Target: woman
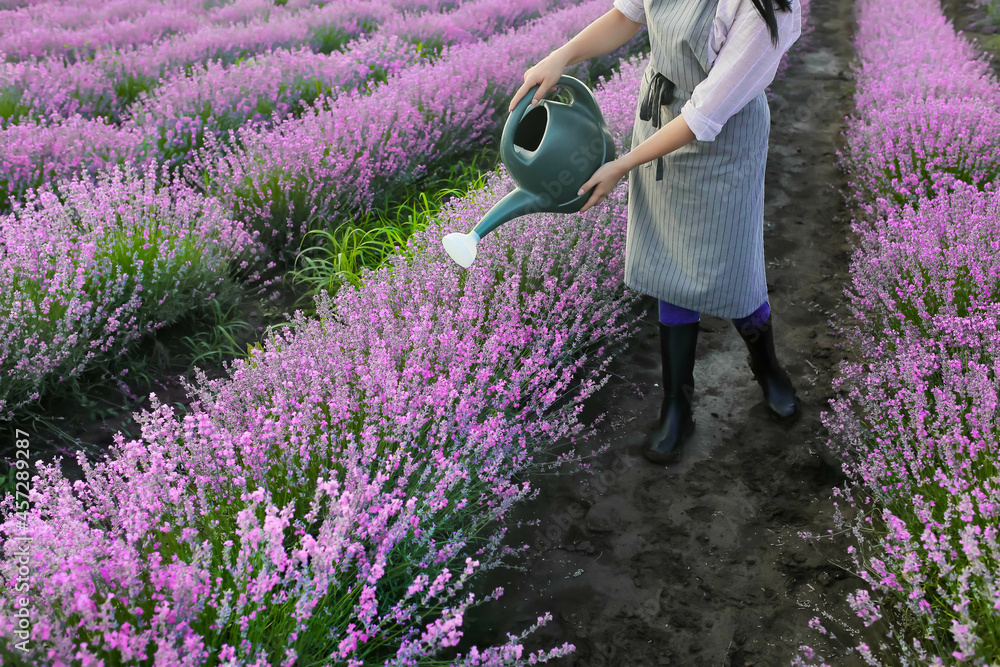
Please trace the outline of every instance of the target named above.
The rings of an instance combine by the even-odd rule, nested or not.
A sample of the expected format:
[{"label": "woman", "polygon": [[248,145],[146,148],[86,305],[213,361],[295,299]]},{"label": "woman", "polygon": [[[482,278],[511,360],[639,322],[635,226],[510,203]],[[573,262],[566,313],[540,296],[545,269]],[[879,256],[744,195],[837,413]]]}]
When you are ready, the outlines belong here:
[{"label": "woman", "polygon": [[600,167],[578,193],[594,190],[581,212],[603,201],[626,174],[630,175],[625,278],[626,286],[658,298],[664,396],[658,425],[649,436],[642,453],[654,463],[679,461],[682,445],[694,428],[691,406],[694,361],[701,311],[731,319],[749,349],[749,363],[770,410],[783,421],[800,416],[795,389],[776,359],[766,285],[763,251],[763,186],[771,117],[764,89],[772,82],[781,57],[801,34],[800,0],[614,0],[614,8],[525,73],[524,82],[511,101],[510,110],[536,84],[532,107],[557,82],[566,66],[612,51],[631,39],[644,23],[648,27],[651,47],[650,62],[642,81],[630,153]]}]

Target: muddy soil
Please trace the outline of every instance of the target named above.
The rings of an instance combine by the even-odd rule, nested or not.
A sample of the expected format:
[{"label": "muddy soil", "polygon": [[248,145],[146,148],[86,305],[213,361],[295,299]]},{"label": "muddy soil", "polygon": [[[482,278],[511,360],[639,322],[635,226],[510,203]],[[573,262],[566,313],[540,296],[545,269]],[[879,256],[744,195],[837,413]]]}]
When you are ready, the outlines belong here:
[{"label": "muddy soil", "polygon": [[815,30],[803,51],[790,56],[788,73],[772,86],[770,150],[766,175],[765,240],[769,290],[778,354],[798,388],[804,416],[787,427],[772,420],[747,365],[747,351],[730,321],[703,315],[695,368],[695,431],[682,462],[673,466],[652,465],[640,455],[644,434],[657,420],[661,395],[656,301],[642,301],[643,328],[610,369],[617,376],[587,403],[588,414],[608,413],[594,437],[576,446],[581,453],[594,452],[610,440],[610,449],[592,461],[595,472],[533,478],[541,497],[519,509],[518,520],[540,519],[540,525],[510,529],[507,543],[532,545],[524,572],[496,569],[476,590],[480,597],[503,585],[504,597],[472,610],[466,617],[467,633],[458,649],[503,643],[508,633],[520,634],[548,610],[555,619],[526,640],[530,650],[573,643],[576,653],[553,664],[569,666],[670,665],[715,666],[788,665],[800,644],[822,648],[830,663],[846,667],[865,664],[838,642],[827,644],[806,625],[820,608],[860,629],[845,599],[862,582],[845,569],[850,562],[842,542],[807,542],[797,535],[804,530],[821,533],[834,529],[831,489],[844,481],[838,465],[824,447],[828,437],[819,417],[833,395],[831,381],[844,354],[828,323],[833,313],[843,313],[843,287],[848,277],[849,215],[839,192],[846,182],[835,163],[835,151],[842,146],[843,119],[852,109],[853,7],[852,0],[812,0]]}]

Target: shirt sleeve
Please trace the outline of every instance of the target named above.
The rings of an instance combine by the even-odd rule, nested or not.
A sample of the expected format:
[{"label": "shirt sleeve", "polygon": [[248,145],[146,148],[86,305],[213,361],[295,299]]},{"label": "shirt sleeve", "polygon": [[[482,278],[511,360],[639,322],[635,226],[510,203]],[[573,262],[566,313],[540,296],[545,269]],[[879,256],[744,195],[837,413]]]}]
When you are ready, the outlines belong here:
[{"label": "shirt sleeve", "polygon": [[[780,60],[801,34],[801,9],[799,0],[791,0],[792,12],[775,11],[778,30],[778,47],[772,47],[768,27],[750,0],[720,0],[719,19],[726,24],[724,16],[727,11],[735,15],[728,32],[723,25],[716,25],[713,32],[725,37],[707,77],[694,88],[691,98],[682,107],[681,114],[698,140],[713,141],[721,131],[725,122],[767,87],[774,79]],[[709,43],[710,63],[713,44]]]},{"label": "shirt sleeve", "polygon": [[646,23],[643,0],[614,0],[614,7],[623,13],[629,19],[637,23]]}]

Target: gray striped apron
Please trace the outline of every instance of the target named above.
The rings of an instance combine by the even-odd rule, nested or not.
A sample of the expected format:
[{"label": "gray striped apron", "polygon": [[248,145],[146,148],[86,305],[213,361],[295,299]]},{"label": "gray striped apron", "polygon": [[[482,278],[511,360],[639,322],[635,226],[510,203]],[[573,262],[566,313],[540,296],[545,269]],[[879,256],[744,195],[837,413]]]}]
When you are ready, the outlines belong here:
[{"label": "gray striped apron", "polygon": [[[638,166],[629,173],[629,197],[625,265],[625,286],[678,306],[726,318],[747,317],[767,299],[763,246],[763,212],[764,178],[771,114],[763,91],[727,121],[714,142],[696,140],[661,158],[662,179],[657,181],[658,159]],[[640,89],[631,146],[636,147],[660,129],[641,117],[643,102],[662,113],[658,121],[661,128],[677,116],[696,85],[708,75],[707,44],[719,0],[644,0],[651,52]],[[673,100],[660,106],[653,80],[657,72],[673,83]]]}]

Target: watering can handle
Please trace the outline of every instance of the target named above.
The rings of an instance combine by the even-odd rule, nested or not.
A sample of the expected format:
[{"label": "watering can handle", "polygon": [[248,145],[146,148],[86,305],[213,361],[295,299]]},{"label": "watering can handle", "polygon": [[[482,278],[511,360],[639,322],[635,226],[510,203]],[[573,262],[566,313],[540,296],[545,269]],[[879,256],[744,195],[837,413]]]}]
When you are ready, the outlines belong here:
[{"label": "watering can handle", "polygon": [[[571,90],[574,105],[579,101],[598,117],[600,117],[600,112],[593,94],[581,81],[564,73],[554,87],[563,86]],[[517,118],[519,122],[527,110],[532,99],[539,86],[537,84],[530,89],[525,94],[511,112],[510,117]]]},{"label": "watering can handle", "polygon": [[580,80],[568,75],[563,74],[556,85],[568,88],[572,93],[573,101],[573,105],[580,103],[586,107],[597,120],[602,118],[597,102],[591,90]]}]

